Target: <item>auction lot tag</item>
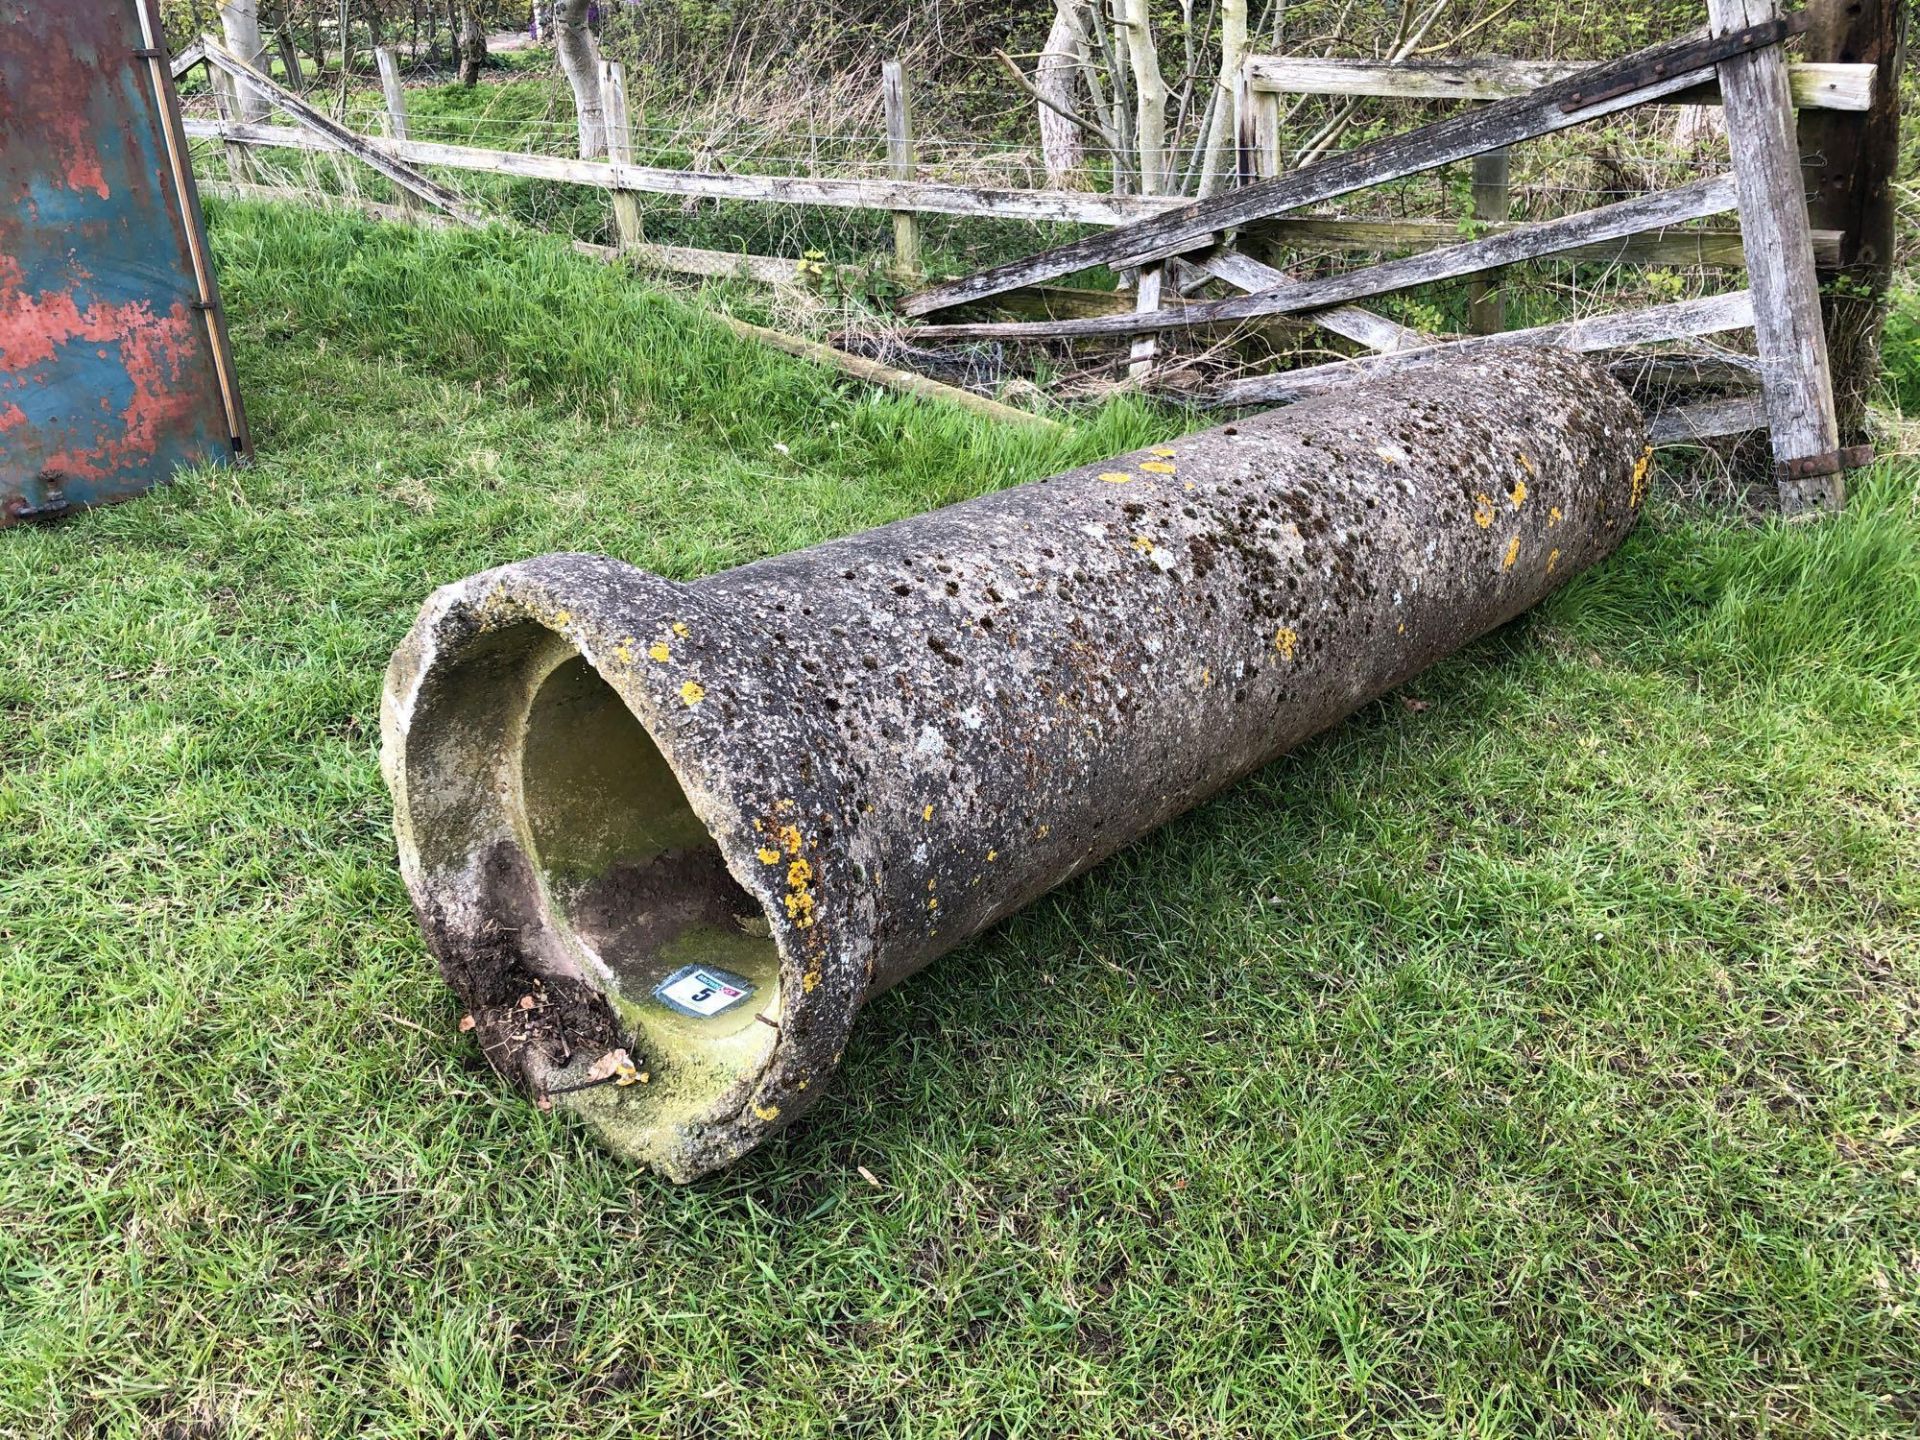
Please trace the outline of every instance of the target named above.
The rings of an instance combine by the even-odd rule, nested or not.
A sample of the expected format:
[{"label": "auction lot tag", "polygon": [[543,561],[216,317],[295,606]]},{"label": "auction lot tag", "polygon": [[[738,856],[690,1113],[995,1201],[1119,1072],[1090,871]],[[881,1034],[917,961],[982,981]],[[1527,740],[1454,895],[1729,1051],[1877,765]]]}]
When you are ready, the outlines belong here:
[{"label": "auction lot tag", "polygon": [[685,966],[671,974],[653,989],[654,997],[670,1008],[696,1018],[712,1018],[747,1000],[755,989],[749,981],[730,972],[709,966]]}]

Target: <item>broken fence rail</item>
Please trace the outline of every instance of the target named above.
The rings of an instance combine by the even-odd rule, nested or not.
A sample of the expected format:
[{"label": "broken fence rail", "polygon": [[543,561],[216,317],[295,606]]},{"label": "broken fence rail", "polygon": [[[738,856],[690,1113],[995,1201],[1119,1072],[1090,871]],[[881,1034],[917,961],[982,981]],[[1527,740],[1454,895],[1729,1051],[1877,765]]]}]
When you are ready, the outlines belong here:
[{"label": "broken fence rail", "polygon": [[916,316],[1100,265],[1124,265],[1134,257],[1327,200],[1601,118],[1670,95],[1711,78],[1719,61],[1776,43],[1788,30],[1784,21],[1748,27],[1725,36],[1687,39],[1656,46],[1507,100],[1360,146],[1289,174],[1231,189],[1152,220],[1142,221],[928,288],[903,302],[902,310]]}]

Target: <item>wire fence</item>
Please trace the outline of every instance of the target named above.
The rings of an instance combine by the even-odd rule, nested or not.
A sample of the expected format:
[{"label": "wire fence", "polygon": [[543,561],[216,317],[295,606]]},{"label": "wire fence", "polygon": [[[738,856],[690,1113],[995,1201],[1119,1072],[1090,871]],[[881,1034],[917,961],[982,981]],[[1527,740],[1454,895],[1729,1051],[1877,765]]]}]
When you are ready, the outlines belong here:
[{"label": "wire fence", "polygon": [[[703,174],[867,181],[895,178],[877,97],[838,87],[824,94],[716,97],[706,108],[664,113],[636,108],[628,127],[635,164]],[[847,270],[864,277],[850,287],[869,300],[890,285],[894,231],[886,210],[645,194],[633,199],[648,244],[776,258],[815,295],[790,301],[811,325],[875,331],[874,312],[841,293]],[[1544,221],[1726,171],[1730,164],[1724,132],[1701,107],[1650,105],[1518,146],[1510,157],[1507,220]],[[414,86],[406,92],[410,140],[572,160],[579,155],[579,129],[563,82],[523,74],[506,84]],[[1572,261],[1561,257],[1509,269],[1498,276],[1507,329],[1661,301],[1686,299],[1731,288],[1723,265]],[[983,133],[964,117],[979,113],[981,97],[944,94],[917,102],[914,178],[983,190],[1045,191],[1050,177],[1036,133]],[[611,200],[605,189],[431,166],[428,173],[480,212],[596,245],[617,243]],[[398,203],[403,198],[382,178],[337,154],[200,141],[193,148],[202,174],[300,192],[314,201]],[[917,220],[924,266],[934,273],[959,273],[1022,256],[1091,233],[1085,224],[922,213]],[[1469,164],[1459,163],[1373,187],[1297,214],[1361,220],[1441,222],[1464,239],[1477,233]],[[1347,118],[1337,144],[1355,146],[1451,113],[1441,101],[1339,100]],[[1367,303],[1400,322],[1439,334],[1467,328],[1464,286],[1388,295]],[[1268,242],[1261,257],[1299,276],[1334,275],[1375,262],[1381,253],[1298,237]],[[356,77],[308,96],[362,135],[387,134],[386,100],[373,77]],[[1075,190],[1104,194],[1123,165],[1113,148],[1083,145]],[[1304,143],[1335,116],[1335,98],[1309,96],[1292,105],[1286,133]],[[182,96],[189,119],[218,119],[213,94],[199,85]],[[1280,147],[1279,166],[1290,170],[1321,152],[1302,142]],[[1293,359],[1318,358],[1303,339]],[[1031,103],[1003,90],[1001,106]],[[1111,286],[1110,276],[1077,283]],[[1710,220],[1677,229],[1714,229]]]}]

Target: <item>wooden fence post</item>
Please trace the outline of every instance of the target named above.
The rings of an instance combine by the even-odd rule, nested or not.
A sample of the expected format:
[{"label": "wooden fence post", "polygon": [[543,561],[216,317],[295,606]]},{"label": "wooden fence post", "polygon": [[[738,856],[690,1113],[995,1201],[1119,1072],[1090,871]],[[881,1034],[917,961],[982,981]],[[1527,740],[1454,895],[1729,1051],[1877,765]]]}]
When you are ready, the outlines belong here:
[{"label": "wooden fence post", "polygon": [[1248,71],[1244,64],[1235,76],[1233,101],[1234,125],[1234,185],[1246,185],[1255,182],[1255,131],[1254,100]]},{"label": "wooden fence post", "polygon": [[1899,153],[1899,80],[1906,40],[1907,6],[1900,0],[1816,0],[1806,11],[1809,23],[1802,42],[1807,60],[1871,64],[1875,69],[1873,95],[1865,114],[1809,109],[1800,116],[1799,141],[1810,198],[1810,224],[1841,232],[1838,257],[1819,267],[1824,322],[1841,444],[1852,445],[1864,441],[1867,402],[1880,384],[1880,339],[1894,259],[1895,211],[1893,181]]},{"label": "wooden fence post", "polygon": [[1254,104],[1255,170],[1258,179],[1271,179],[1281,174],[1284,166],[1280,151],[1281,139],[1281,119],[1280,98],[1276,93],[1265,91],[1253,91]]},{"label": "wooden fence post", "polygon": [[1280,114],[1277,94],[1254,88],[1250,69],[1243,66],[1236,80],[1235,111],[1237,119],[1236,168],[1237,183],[1243,185],[1275,177],[1281,170],[1279,151]]},{"label": "wooden fence post", "polygon": [[[410,139],[406,108],[406,99],[396,54],[390,46],[376,47],[375,56],[385,104],[385,129],[389,139],[404,142]],[[397,202],[403,211],[418,213],[424,208],[417,197],[402,188]]]},{"label": "wooden fence post", "polygon": [[[1763,393],[1769,420],[1781,510],[1790,514],[1815,509],[1840,509],[1845,503],[1845,485],[1807,209],[1783,47],[1777,43],[1718,62],[1718,72],[1733,166],[1738,187],[1744,250],[1754,308]],[[1708,0],[1710,23],[1715,35],[1780,19],[1780,0]]]},{"label": "wooden fence post", "polygon": [[[1165,274],[1166,260],[1140,266],[1136,273],[1136,314],[1160,310]],[[1129,381],[1143,382],[1151,375],[1158,352],[1157,336],[1151,332],[1136,337],[1130,345],[1128,373]]]},{"label": "wooden fence post", "polygon": [[[894,180],[912,181],[915,177],[916,162],[910,105],[902,64],[896,59],[883,63],[882,81],[890,175]],[[902,280],[916,280],[921,276],[920,231],[916,214],[911,211],[894,211],[893,222],[896,273]]]},{"label": "wooden fence post", "polygon": [[[603,60],[601,73],[608,160],[610,164],[624,166],[634,164],[631,125],[623,64]],[[624,251],[644,244],[643,220],[639,196],[634,192],[615,189],[611,194],[617,246]]]},{"label": "wooden fence post", "polygon": [[[1510,152],[1504,148],[1477,156],[1473,161],[1472,199],[1474,220],[1504,223],[1510,219]],[[1473,280],[1468,287],[1470,332],[1482,335],[1496,333],[1504,329],[1504,300],[1501,292],[1505,271],[1493,271]]]}]

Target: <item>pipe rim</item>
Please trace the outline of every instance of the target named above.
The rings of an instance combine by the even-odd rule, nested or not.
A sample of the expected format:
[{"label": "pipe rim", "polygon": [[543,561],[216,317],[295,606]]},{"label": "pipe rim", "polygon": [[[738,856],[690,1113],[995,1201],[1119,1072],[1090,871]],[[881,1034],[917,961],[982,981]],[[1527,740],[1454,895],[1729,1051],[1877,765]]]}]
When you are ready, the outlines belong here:
[{"label": "pipe rim", "polygon": [[[651,635],[673,636],[700,622],[698,600],[683,587],[604,556],[549,556],[473,576],[435,592],[390,664],[382,705],[382,767],[395,799],[395,832],[404,877],[446,978],[471,1006],[474,1000],[460,957],[446,953],[486,925],[509,931],[519,915],[472,900],[488,849],[504,837],[513,839],[537,876],[539,919],[574,957],[577,973],[606,999],[642,1084],[595,1076],[600,1055],[576,1055],[571,1064],[507,1066],[490,1050],[489,1063],[540,1099],[579,1114],[614,1153],[648,1163],[676,1182],[695,1178],[756,1147],[813,1101],[807,1081],[828,1050],[838,1063],[854,1007],[835,1003],[819,983],[820,965],[776,882],[792,862],[767,863],[767,853],[785,847],[737,803],[715,747],[680,721],[692,707],[664,668],[649,661]],[[701,1087],[701,1100],[661,1116],[648,1042],[660,1032],[638,1024],[633,996],[614,1002],[604,975],[582,955],[595,953],[565,904],[556,903],[526,811],[527,726],[546,686],[576,661],[615,698],[663,765],[740,893],[760,912],[775,956],[770,997],[756,990],[746,1028],[771,1037],[719,1083]],[[433,775],[433,714],[475,664],[498,660],[501,647],[519,650],[511,738],[494,731],[469,749],[491,745],[497,760],[477,806],[431,804],[422,793],[446,777]],[[578,574],[552,575],[567,564],[607,567],[621,593],[604,614],[582,604]],[[429,917],[468,912],[465,925],[433,925]],[[456,727],[444,727],[440,748],[457,747]]]}]

